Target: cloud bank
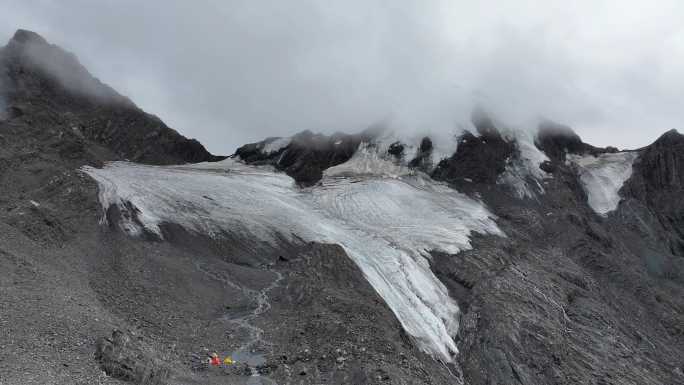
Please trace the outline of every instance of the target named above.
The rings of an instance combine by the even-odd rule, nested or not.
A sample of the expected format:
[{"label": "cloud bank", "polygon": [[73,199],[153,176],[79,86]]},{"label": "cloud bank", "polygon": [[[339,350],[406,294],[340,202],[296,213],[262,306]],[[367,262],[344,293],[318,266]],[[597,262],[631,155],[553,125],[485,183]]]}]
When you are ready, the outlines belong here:
[{"label": "cloud bank", "polygon": [[304,129],[321,132],[356,131],[382,120],[402,129],[419,131],[452,130],[468,124],[469,112],[474,104],[484,105],[506,123],[527,127],[543,116],[569,125],[591,144],[632,148],[646,145],[665,130],[680,127],[683,117],[684,65],[684,3],[667,0],[646,4],[634,1],[483,1],[479,2],[398,0],[392,1],[198,1],[96,2],[81,0],[27,2],[7,0],[0,3],[0,38],[8,39],[18,27],[35,30],[51,41],[75,53],[90,72],[184,134],[199,139],[214,153],[231,153],[240,144],[270,136],[285,136]]}]

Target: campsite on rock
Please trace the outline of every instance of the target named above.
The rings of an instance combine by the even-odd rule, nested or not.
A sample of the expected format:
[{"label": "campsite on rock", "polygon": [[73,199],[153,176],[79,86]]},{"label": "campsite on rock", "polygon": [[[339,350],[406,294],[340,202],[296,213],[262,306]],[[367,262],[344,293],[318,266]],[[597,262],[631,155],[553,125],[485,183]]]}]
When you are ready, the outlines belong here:
[{"label": "campsite on rock", "polygon": [[74,54],[50,42],[51,35],[18,29],[0,53],[0,385],[59,384],[471,384],[684,384],[684,183],[684,135],[674,129],[653,137],[650,144],[628,150],[590,145],[567,125],[542,118],[530,126],[509,125],[480,103],[468,112],[464,125],[449,133],[418,129],[408,131],[387,122],[336,132],[289,128],[290,134],[265,138],[239,146],[232,154],[213,155],[197,140],[187,138],[119,92],[92,75]]}]

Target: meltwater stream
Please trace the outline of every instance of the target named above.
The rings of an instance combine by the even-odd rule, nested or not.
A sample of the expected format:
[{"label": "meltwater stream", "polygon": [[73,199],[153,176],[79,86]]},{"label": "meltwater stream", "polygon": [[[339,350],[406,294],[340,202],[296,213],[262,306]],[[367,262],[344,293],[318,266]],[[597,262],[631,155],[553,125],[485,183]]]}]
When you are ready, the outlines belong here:
[{"label": "meltwater stream", "polygon": [[251,377],[260,377],[250,379],[247,384],[256,385],[270,385],[275,383],[271,380],[260,376],[257,367],[266,363],[266,359],[262,354],[255,352],[255,347],[264,342],[262,339],[264,330],[253,324],[252,321],[257,317],[271,309],[271,304],[269,300],[269,293],[278,286],[283,278],[282,274],[276,271],[271,271],[275,277],[270,284],[259,290],[253,290],[235,283],[228,277],[222,274],[217,274],[209,267],[205,266],[199,262],[195,262],[195,268],[209,277],[210,279],[219,281],[235,290],[242,292],[246,297],[255,301],[257,305],[255,309],[250,312],[236,316],[225,314],[222,318],[223,321],[234,325],[247,331],[248,339],[229,355],[236,362],[246,364],[249,368],[251,372]]},{"label": "meltwater stream", "polygon": [[235,236],[254,238],[276,245],[280,236],[341,245],[396,316],[408,334],[414,338],[420,348],[445,362],[450,362],[458,351],[453,339],[458,330],[459,307],[429,268],[429,251],[436,250],[452,254],[471,247],[469,237],[472,232],[502,235],[489,212],[481,203],[427,177],[419,174],[388,177],[383,175],[345,176],[327,176],[316,186],[304,189],[298,188],[290,177],[267,168],[248,166],[231,159],[221,162],[179,166],[148,166],[125,162],[113,162],[100,169],[87,167],[83,170],[99,183],[101,202],[105,209],[115,204],[123,211],[121,227],[132,235],[139,234],[144,229],[162,236],[159,225],[164,222],[176,223],[191,231],[214,236],[227,233]]}]

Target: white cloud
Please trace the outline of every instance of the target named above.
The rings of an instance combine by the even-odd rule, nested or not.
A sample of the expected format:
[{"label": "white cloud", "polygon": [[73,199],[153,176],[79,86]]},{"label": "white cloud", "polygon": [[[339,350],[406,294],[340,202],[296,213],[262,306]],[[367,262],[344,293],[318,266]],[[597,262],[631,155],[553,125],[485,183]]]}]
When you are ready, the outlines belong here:
[{"label": "white cloud", "polygon": [[482,1],[477,3],[456,1],[261,1],[203,1],[94,2],[74,0],[31,2],[4,0],[0,3],[0,36],[10,37],[16,27],[33,29],[75,53],[93,73],[186,135],[197,137],[216,153],[231,153],[237,145],[275,135],[286,136],[303,129],[326,132],[358,130],[387,117],[396,125],[413,130],[448,129],[466,120],[472,102],[483,102],[510,123],[527,125],[541,115],[572,126],[592,144],[635,148],[647,144],[665,130],[678,127],[683,119],[680,102],[684,93],[684,56],[683,3],[676,1]]}]

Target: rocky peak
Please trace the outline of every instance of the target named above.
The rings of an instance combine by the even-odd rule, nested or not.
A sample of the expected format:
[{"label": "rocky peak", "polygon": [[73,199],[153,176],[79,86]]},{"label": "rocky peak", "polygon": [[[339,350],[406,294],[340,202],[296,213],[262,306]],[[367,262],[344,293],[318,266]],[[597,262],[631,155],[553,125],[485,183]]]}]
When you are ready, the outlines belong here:
[{"label": "rocky peak", "polygon": [[679,256],[684,256],[684,204],[680,198],[684,192],[684,136],[675,130],[669,130],[650,145],[639,150],[639,156],[633,167],[632,175],[623,188],[622,193],[629,199],[633,199],[641,203],[638,205],[647,207],[649,212],[657,217],[659,225],[663,228],[653,233],[658,235],[658,244],[667,245],[670,252]]},{"label": "rocky peak", "polygon": [[596,148],[583,142],[581,139],[570,127],[547,120],[539,124],[537,136],[535,141],[538,148],[544,152],[551,160],[563,162],[567,153],[579,154],[595,152]]},{"label": "rocky peak", "polygon": [[48,44],[46,40],[42,36],[35,32],[27,30],[22,29],[18,29],[10,40],[9,44],[20,44],[22,45],[27,43]]},{"label": "rocky peak", "polygon": [[[163,164],[206,161],[221,159],[211,155],[199,142],[187,139],[155,117],[142,111],[130,100],[96,78],[81,64],[75,55],[49,42],[35,32],[19,29],[0,53],[0,99],[4,102],[6,109],[0,116],[8,118],[14,126],[23,125],[34,130],[23,130],[24,135],[34,132],[41,135],[52,131],[59,141],[77,141],[86,140],[109,149],[112,153],[107,159],[127,159],[141,162]],[[81,145],[88,148],[88,142]]]},{"label": "rocky peak", "polygon": [[643,176],[647,188],[654,191],[674,190],[678,191],[684,187],[684,136],[675,130],[670,130],[657,139],[656,141],[642,150],[639,163],[636,167],[637,171]]},{"label": "rocky peak", "polygon": [[671,129],[660,136],[651,146],[654,147],[661,147],[678,146],[684,144],[684,135],[680,134],[676,129]]},{"label": "rocky peak", "polygon": [[8,83],[18,85],[9,89],[8,93],[15,93],[8,98],[30,98],[38,93],[49,93],[56,97],[62,97],[64,92],[69,93],[70,99],[81,104],[106,103],[113,103],[126,105],[134,107],[132,102],[96,78],[81,64],[76,56],[56,45],[48,43],[43,37],[34,32],[25,30],[18,30],[9,42],[3,51],[3,62],[7,69]]},{"label": "rocky peak", "polygon": [[539,124],[539,128],[535,142],[537,146],[540,150],[544,151],[549,158],[560,161],[565,161],[565,154],[569,152],[577,154],[583,152],[586,146],[580,137],[570,127],[550,121],[545,121]]}]

